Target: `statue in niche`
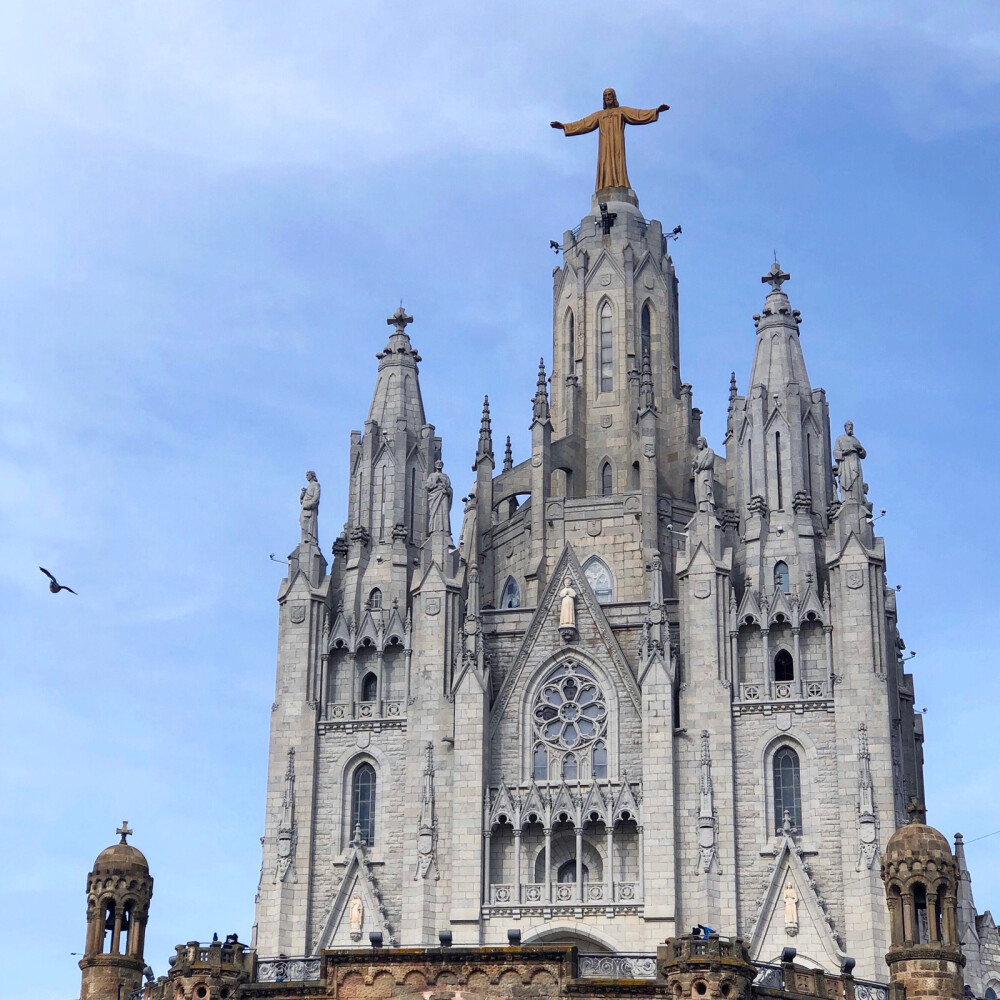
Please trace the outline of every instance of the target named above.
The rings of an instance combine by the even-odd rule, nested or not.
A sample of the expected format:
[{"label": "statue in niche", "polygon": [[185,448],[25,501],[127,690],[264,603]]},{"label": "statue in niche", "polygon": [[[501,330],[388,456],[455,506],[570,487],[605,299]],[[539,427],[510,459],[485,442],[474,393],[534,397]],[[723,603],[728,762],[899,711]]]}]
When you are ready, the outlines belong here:
[{"label": "statue in niche", "polygon": [[550,123],[551,127],[563,130],[565,135],[570,136],[585,134],[599,129],[598,161],[595,192],[607,188],[630,188],[626,165],[624,132],[626,124],[641,125],[656,122],[660,113],[669,109],[669,105],[661,104],[656,108],[646,110],[619,106],[615,90],[607,87],[603,93],[603,108],[575,122],[565,123],[554,121]]},{"label": "statue in niche", "polygon": [[705,437],[699,436],[696,444],[697,450],[692,464],[695,481],[695,500],[700,510],[714,510],[714,464],[716,456],[714,450],[710,448]]},{"label": "statue in niche", "polygon": [[439,458],[435,463],[435,470],[426,480],[425,487],[427,491],[428,517],[428,532],[432,534],[439,531],[450,533],[450,513],[453,494],[450,478],[443,471],[443,463]]},{"label": "statue in niche", "polygon": [[797,913],[798,897],[794,886],[791,882],[787,882],[783,890],[782,895],[784,906],[785,929],[788,936],[796,936],[798,929],[798,917]]},{"label": "statue in niche", "polygon": [[350,937],[356,941],[361,939],[364,909],[362,900],[356,893],[351,899],[349,903],[349,913]]},{"label": "statue in niche", "polygon": [[563,588],[559,591],[560,603],[560,613],[559,626],[560,630],[565,629],[576,630],[576,620],[575,601],[578,593],[572,586],[570,578],[566,577],[563,582]]},{"label": "statue in niche", "polygon": [[307,485],[300,490],[300,517],[301,541],[305,543],[318,544],[317,523],[318,508],[320,501],[320,485],[317,480],[315,472],[310,470],[306,472]]},{"label": "statue in niche", "polygon": [[844,423],[845,432],[836,439],[833,456],[836,462],[836,473],[840,486],[842,502],[854,501],[860,504],[866,503],[861,460],[866,458],[866,451],[854,434],[854,426],[852,420]]}]

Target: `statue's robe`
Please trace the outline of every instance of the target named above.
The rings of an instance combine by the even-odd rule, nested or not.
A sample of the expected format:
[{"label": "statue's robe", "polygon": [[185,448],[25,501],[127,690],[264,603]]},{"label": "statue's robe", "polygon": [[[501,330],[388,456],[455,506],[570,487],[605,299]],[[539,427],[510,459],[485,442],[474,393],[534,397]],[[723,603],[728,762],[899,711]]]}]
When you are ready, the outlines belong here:
[{"label": "statue's robe", "polygon": [[596,190],[613,187],[626,188],[630,187],[626,166],[624,132],[626,124],[641,125],[656,122],[659,116],[658,109],[645,110],[619,106],[600,110],[582,119],[564,125],[564,133],[568,136],[585,134],[599,128],[599,139]]},{"label": "statue's robe", "polygon": [[864,501],[861,461],[867,454],[856,437],[844,433],[837,438],[834,449],[834,458],[837,463],[837,475],[840,485],[843,500],[853,499],[860,502]]}]

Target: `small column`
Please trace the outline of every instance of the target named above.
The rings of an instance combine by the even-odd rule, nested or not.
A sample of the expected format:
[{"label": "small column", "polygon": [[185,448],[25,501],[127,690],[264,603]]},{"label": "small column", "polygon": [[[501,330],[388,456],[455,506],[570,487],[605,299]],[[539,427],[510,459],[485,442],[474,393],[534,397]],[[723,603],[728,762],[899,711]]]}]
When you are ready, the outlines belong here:
[{"label": "small column", "polygon": [[320,716],[323,720],[328,718],[329,688],[329,653],[322,653],[321,658],[320,708]]},{"label": "small column", "polygon": [[797,626],[792,629],[794,647],[794,665],[797,695],[800,700],[803,696],[803,673],[800,655],[800,630]]},{"label": "small column", "polygon": [[584,897],[582,871],[583,867],[582,858],[582,827],[575,827],[574,831],[576,839],[576,869],[577,895],[578,901],[583,902]]},{"label": "small column", "polygon": [[483,863],[484,873],[484,898],[489,906],[492,904],[491,883],[491,827],[484,832],[484,859]]},{"label": "small column", "polygon": [[916,938],[915,917],[912,893],[907,892],[902,894],[903,924],[903,936],[905,944],[911,944],[915,942]]},{"label": "small column", "polygon": [[769,631],[766,627],[761,629],[761,637],[763,656],[763,662],[766,687],[768,694],[768,700],[772,700],[774,696],[774,688],[773,667],[770,662],[769,649]]},{"label": "small column", "polygon": [[110,950],[112,954],[120,954],[120,942],[122,918],[122,909],[119,903],[115,908],[115,917],[111,948]]},{"label": "small column", "polygon": [[833,627],[829,625],[824,625],[823,629],[826,635],[827,655],[829,686],[828,697],[833,697],[834,675],[833,641],[832,637]]},{"label": "small column", "polygon": [[551,887],[551,827],[544,828],[545,846],[545,882],[546,886],[545,893],[545,899],[546,903],[551,903],[552,898]]},{"label": "small column", "polygon": [[644,849],[643,826],[637,824],[637,839],[639,867],[639,881],[640,893],[644,901],[644,888],[645,884],[644,875]]},{"label": "small column", "polygon": [[609,823],[606,827],[606,839],[607,861],[605,873],[605,898],[606,902],[612,902],[614,895],[613,889],[614,881],[613,877],[614,861],[614,847],[613,840],[614,828],[613,823]]},{"label": "small column", "polygon": [[926,895],[927,915],[929,941],[937,944],[940,940],[939,926],[938,928],[936,905],[937,901],[937,894],[928,890]]},{"label": "small column", "polygon": [[522,872],[521,853],[521,840],[522,832],[519,826],[514,831],[515,861],[515,894],[519,903],[521,900],[521,876]]}]

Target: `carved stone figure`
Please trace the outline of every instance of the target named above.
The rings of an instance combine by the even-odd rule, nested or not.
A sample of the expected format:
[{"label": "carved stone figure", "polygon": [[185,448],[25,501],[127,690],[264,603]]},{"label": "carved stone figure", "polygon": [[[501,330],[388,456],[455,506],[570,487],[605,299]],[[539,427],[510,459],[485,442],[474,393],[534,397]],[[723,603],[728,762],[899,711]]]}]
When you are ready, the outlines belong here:
[{"label": "carved stone figure", "polygon": [[565,124],[557,121],[550,122],[551,127],[561,129],[568,136],[580,135],[599,129],[598,163],[595,191],[606,188],[630,188],[626,165],[624,133],[626,124],[641,125],[657,121],[660,113],[669,109],[669,105],[661,104],[657,108],[645,110],[619,106],[614,88],[606,88],[603,94],[603,108],[579,120]]},{"label": "carved stone figure", "polygon": [[350,935],[353,940],[360,940],[362,931],[364,908],[362,900],[359,895],[353,895],[349,903],[349,911]]},{"label": "carved stone figure", "polygon": [[854,426],[852,420],[844,423],[845,432],[836,439],[834,450],[834,458],[836,462],[836,473],[840,486],[842,502],[854,501],[865,504],[864,486],[861,460],[866,458],[866,451],[854,434]]},{"label": "carved stone figure", "polygon": [[784,909],[785,929],[787,934],[794,936],[798,930],[798,917],[797,913],[798,897],[794,885],[789,881],[785,886],[782,893],[782,897],[784,904]]},{"label": "carved stone figure", "polygon": [[300,490],[300,502],[301,510],[300,514],[301,542],[306,543],[318,544],[317,523],[318,508],[320,501],[320,485],[317,480],[315,472],[310,470],[306,472],[307,485]]},{"label": "carved stone figure", "polygon": [[560,613],[559,626],[560,630],[565,629],[576,630],[576,616],[575,603],[577,592],[572,586],[570,578],[566,577],[563,583],[563,588],[559,591],[560,603]]},{"label": "carved stone figure", "polygon": [[443,462],[439,459],[435,464],[435,470],[427,479],[425,485],[428,496],[427,500],[428,508],[428,532],[432,534],[438,531],[450,532],[450,514],[453,492],[450,479],[443,471]]},{"label": "carved stone figure", "polygon": [[714,464],[716,456],[714,450],[709,447],[706,438],[702,436],[697,439],[697,450],[692,465],[695,478],[695,499],[701,509],[714,509]]}]

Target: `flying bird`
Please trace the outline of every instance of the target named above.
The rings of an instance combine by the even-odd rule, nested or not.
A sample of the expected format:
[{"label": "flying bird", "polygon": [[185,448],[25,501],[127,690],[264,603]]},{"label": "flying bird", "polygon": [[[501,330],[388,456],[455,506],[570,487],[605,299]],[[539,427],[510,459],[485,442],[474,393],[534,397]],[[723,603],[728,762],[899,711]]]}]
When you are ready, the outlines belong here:
[{"label": "flying bird", "polygon": [[42,567],[38,568],[50,579],[49,588],[52,593],[58,593],[63,590],[65,590],[73,594],[77,592],[67,586],[59,584],[55,577],[46,569]]}]

